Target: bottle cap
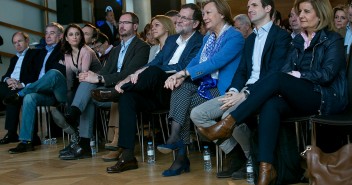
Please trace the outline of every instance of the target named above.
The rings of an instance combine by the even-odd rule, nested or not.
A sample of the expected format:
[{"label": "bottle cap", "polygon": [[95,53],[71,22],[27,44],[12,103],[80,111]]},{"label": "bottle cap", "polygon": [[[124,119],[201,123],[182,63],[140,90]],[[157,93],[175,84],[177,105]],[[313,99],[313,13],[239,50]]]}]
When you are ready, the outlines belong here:
[{"label": "bottle cap", "polygon": [[148,144],[152,144],[153,143],[149,141]]},{"label": "bottle cap", "polygon": [[208,149],[208,146],[204,146],[204,149]]}]

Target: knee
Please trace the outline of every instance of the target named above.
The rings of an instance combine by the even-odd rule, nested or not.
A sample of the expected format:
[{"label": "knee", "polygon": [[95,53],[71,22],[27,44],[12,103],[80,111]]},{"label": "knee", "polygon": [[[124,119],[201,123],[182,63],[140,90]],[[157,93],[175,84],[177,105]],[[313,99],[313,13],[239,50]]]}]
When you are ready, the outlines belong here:
[{"label": "knee", "polygon": [[23,104],[24,106],[26,105],[30,105],[34,103],[35,105],[36,103],[36,97],[34,93],[30,93],[32,94],[26,94],[28,95],[24,96],[23,100]]},{"label": "knee", "polygon": [[203,122],[200,120],[204,119],[205,115],[204,117],[204,112],[198,107],[194,107],[196,108],[193,108],[190,114],[190,117],[194,124],[198,126],[199,125]]}]

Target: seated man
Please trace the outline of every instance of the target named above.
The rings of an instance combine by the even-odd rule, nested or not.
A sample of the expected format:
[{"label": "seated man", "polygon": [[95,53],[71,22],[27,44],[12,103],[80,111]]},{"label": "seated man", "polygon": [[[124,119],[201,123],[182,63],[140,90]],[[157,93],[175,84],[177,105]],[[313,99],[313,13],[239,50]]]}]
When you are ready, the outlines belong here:
[{"label": "seated man", "polygon": [[99,55],[99,59],[101,63],[102,66],[105,66],[106,63],[113,48],[113,47],[110,43],[108,37],[103,33],[98,33],[98,37],[93,46],[93,48],[98,55]]},{"label": "seated man", "polygon": [[[89,142],[93,135],[95,105],[91,98],[91,90],[98,87],[100,88],[111,87],[141,67],[147,62],[149,55],[149,46],[136,36],[139,22],[137,15],[131,12],[126,12],[121,15],[118,23],[120,29],[118,30],[122,40],[119,45],[111,50],[109,57],[104,67],[97,74],[91,71],[80,73],[79,76],[80,84],[76,92],[76,94],[71,105],[68,109],[64,119],[62,114],[55,110],[52,111],[54,119],[57,119],[56,123],[66,131],[74,130],[77,125],[77,121],[79,118],[79,132],[80,142],[72,142],[67,148],[60,152],[60,158],[62,159],[69,160],[81,158],[87,156],[89,145]],[[111,103],[110,102],[97,105],[99,106],[110,107]],[[84,143],[88,146],[81,147],[79,143]],[[70,148],[75,145],[74,149]]]},{"label": "seated man", "polygon": [[[20,100],[20,97],[24,97],[23,102],[20,135],[20,142],[17,147],[9,150],[9,153],[20,153],[35,150],[32,141],[33,130],[35,119],[37,105],[53,105],[59,102],[66,102],[66,90],[65,67],[62,63],[63,55],[61,51],[61,44],[60,42],[63,36],[63,27],[59,24],[54,22],[47,25],[45,31],[45,38],[47,46],[41,50],[36,62],[36,67],[35,67],[38,80],[28,85],[24,88],[20,90],[17,94],[13,94],[5,98],[3,102],[6,104],[13,104]],[[38,90],[40,89],[42,93],[32,93],[40,91]],[[54,74],[61,74],[56,76],[55,78]],[[51,90],[56,88],[56,92]],[[31,94],[28,96],[24,95]]]},{"label": "seated man", "polygon": [[[12,37],[12,42],[17,52],[15,56],[10,59],[10,64],[5,75],[2,78],[0,85],[0,98],[1,100],[10,94],[15,93],[26,86],[27,84],[35,81],[37,77],[35,75],[33,67],[32,67],[35,63],[35,58],[37,57],[39,50],[29,48],[29,37],[27,33],[21,32],[15,32]],[[17,104],[15,105],[7,105],[6,108],[5,129],[8,131],[4,138],[0,140],[0,144],[7,144],[11,142],[18,142],[18,137],[17,132],[19,121],[19,116],[20,112],[21,104]],[[39,143],[40,145],[40,138]]]},{"label": "seated man", "polygon": [[[144,67],[137,71],[115,86],[115,89],[120,93],[119,104],[119,127],[118,150],[116,154],[118,161],[114,166],[106,168],[108,173],[117,173],[138,168],[138,164],[134,155],[136,124],[136,114],[140,111],[150,111],[162,108],[168,108],[169,104],[171,91],[164,88],[164,81],[171,75],[169,71],[173,72],[180,71],[186,67],[190,61],[197,53],[201,46],[203,37],[198,31],[202,17],[201,12],[198,6],[194,4],[186,4],[182,6],[176,27],[177,35],[173,35],[168,37],[163,48],[154,59]],[[119,95],[114,89],[111,89],[112,95]],[[95,98],[100,99],[99,94],[96,94]]]},{"label": "seated man", "polygon": [[[270,0],[267,6],[262,5],[261,0],[248,0],[248,14],[255,27],[253,33],[249,35],[245,42],[242,59],[234,76],[228,92],[224,95],[208,101],[194,108],[191,113],[191,119],[197,127],[208,127],[215,124],[218,117],[225,117],[246,99],[246,93],[256,81],[275,71],[279,71],[285,62],[286,53],[287,53],[291,39],[288,33],[273,23],[270,18],[274,10],[274,3]],[[232,137],[224,141],[215,141],[227,155],[228,163],[228,169],[216,175],[220,178],[226,178],[231,177],[235,179],[244,179],[246,174],[245,164],[246,160],[249,156],[249,141],[250,131],[245,123],[234,130]],[[256,13],[264,16],[259,19],[251,13],[256,6]],[[245,152],[244,158],[242,150]],[[237,145],[238,142],[241,146]]]},{"label": "seated man", "polygon": [[85,24],[82,28],[82,30],[84,34],[84,39],[86,43],[89,47],[93,48],[95,43],[98,38],[99,30],[94,26],[90,24]]}]

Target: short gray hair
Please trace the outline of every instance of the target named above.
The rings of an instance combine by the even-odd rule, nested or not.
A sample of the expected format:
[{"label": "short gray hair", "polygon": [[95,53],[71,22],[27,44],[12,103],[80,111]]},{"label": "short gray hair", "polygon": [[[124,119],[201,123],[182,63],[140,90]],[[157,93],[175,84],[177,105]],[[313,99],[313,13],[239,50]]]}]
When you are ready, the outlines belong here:
[{"label": "short gray hair", "polygon": [[250,26],[251,26],[251,22],[249,18],[246,14],[240,14],[236,15],[233,19],[235,23],[235,21],[239,21],[243,24],[246,24]]}]

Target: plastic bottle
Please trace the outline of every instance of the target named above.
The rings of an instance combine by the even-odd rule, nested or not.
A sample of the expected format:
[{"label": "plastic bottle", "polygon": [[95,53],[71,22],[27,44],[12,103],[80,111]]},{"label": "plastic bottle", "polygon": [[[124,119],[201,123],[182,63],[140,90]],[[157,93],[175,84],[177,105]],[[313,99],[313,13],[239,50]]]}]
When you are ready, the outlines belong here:
[{"label": "plastic bottle", "polygon": [[92,157],[96,157],[97,155],[96,145],[95,140],[93,137],[90,142],[91,152]]},{"label": "plastic bottle", "polygon": [[211,158],[210,150],[209,150],[208,146],[204,146],[203,158],[204,160],[204,171],[209,172],[211,172],[212,169]]},{"label": "plastic bottle", "polygon": [[155,153],[154,149],[153,144],[152,142],[148,142],[147,151],[147,157],[148,155],[147,160],[148,164],[154,164],[155,162]]},{"label": "plastic bottle", "polygon": [[246,165],[247,179],[247,183],[250,184],[254,184],[254,173],[253,171],[252,160],[250,156],[249,158]]}]

